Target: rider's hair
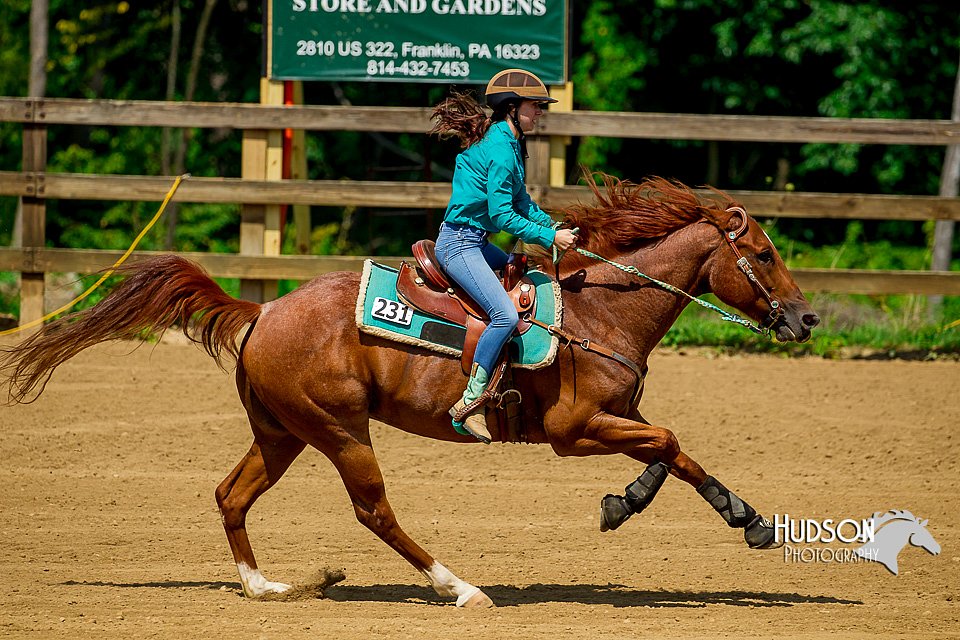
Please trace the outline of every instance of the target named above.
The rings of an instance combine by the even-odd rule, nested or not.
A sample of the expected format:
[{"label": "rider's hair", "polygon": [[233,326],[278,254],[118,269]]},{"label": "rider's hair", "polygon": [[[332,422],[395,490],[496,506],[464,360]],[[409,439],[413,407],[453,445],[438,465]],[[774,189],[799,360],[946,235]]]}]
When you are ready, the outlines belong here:
[{"label": "rider's hair", "polygon": [[512,107],[520,101],[508,101],[500,104],[489,117],[484,108],[470,92],[453,92],[450,97],[445,99],[436,106],[431,117],[436,122],[429,133],[437,135],[441,138],[458,137],[462,147],[466,148],[480,141],[488,131],[492,123],[504,120]]}]

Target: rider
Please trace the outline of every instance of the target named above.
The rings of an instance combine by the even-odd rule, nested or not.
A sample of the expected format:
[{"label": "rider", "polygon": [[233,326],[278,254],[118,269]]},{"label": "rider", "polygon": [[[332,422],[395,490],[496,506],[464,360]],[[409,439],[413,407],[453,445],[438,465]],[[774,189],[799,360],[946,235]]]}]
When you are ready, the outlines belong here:
[{"label": "rider", "polygon": [[575,244],[575,235],[569,229],[556,229],[553,221],[531,198],[525,189],[523,159],[527,157],[525,134],[533,130],[545,104],[555,102],[542,81],[533,73],[519,69],[509,69],[495,74],[486,87],[485,96],[492,113],[489,117],[479,103],[469,94],[455,93],[436,107],[432,116],[437,122],[431,132],[444,137],[458,136],[464,149],[457,157],[450,200],[436,244],[436,257],[448,275],[482,307],[491,320],[478,341],[469,379],[462,397],[450,410],[452,416],[473,403],[477,403],[460,424],[454,417],[453,426],[459,433],[471,435],[486,443],[490,442],[481,395],[487,386],[502,349],[519,323],[516,309],[493,271],[504,268],[508,256],[486,238],[491,233],[506,231],[528,243],[565,250]]}]

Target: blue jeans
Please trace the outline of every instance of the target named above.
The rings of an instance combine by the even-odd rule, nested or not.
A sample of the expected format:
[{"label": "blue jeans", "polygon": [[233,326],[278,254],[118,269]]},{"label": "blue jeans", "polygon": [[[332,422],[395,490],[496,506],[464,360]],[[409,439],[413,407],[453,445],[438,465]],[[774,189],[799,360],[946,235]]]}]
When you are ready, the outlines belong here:
[{"label": "blue jeans", "polygon": [[510,338],[518,323],[519,319],[516,309],[493,270],[504,268],[508,255],[487,240],[487,232],[470,226],[444,223],[441,227],[435,250],[436,257],[447,274],[475,300],[489,316],[491,321],[480,337],[474,357],[474,363],[479,364],[487,373],[491,374],[503,347]]}]

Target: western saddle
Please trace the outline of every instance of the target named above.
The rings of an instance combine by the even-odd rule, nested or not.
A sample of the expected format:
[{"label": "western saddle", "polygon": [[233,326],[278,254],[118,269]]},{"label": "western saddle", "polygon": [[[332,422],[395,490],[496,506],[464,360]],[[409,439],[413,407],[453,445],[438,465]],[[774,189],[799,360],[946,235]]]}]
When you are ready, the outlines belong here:
[{"label": "western saddle", "polygon": [[[431,240],[420,240],[412,246],[416,266],[403,262],[398,275],[397,292],[402,302],[427,314],[436,316],[466,329],[466,336],[461,361],[462,372],[468,376],[479,338],[489,321],[487,314],[465,291],[450,280],[439,265],[435,256],[435,243]],[[503,270],[502,283],[513,302],[520,317],[527,313],[534,314],[536,309],[536,293],[534,283],[525,275],[528,267],[526,254],[511,254]],[[516,332],[521,335],[532,326],[520,319]]]}]

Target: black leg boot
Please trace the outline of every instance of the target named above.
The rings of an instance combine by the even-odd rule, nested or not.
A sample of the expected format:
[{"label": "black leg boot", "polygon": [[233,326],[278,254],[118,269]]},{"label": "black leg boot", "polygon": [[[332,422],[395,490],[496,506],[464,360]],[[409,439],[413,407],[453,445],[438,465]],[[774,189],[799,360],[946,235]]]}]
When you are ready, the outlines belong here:
[{"label": "black leg boot", "polygon": [[625,488],[625,496],[620,496],[609,494],[603,498],[601,506],[600,530],[604,531],[616,529],[632,515],[641,512],[650,504],[669,474],[669,467],[660,461],[651,465],[632,483]]},{"label": "black leg boot", "polygon": [[759,549],[767,549],[780,547],[783,543],[776,540],[775,530],[772,524],[760,515],[747,503],[710,475],[696,491],[721,515],[731,528],[744,528],[744,538],[750,548]]}]

